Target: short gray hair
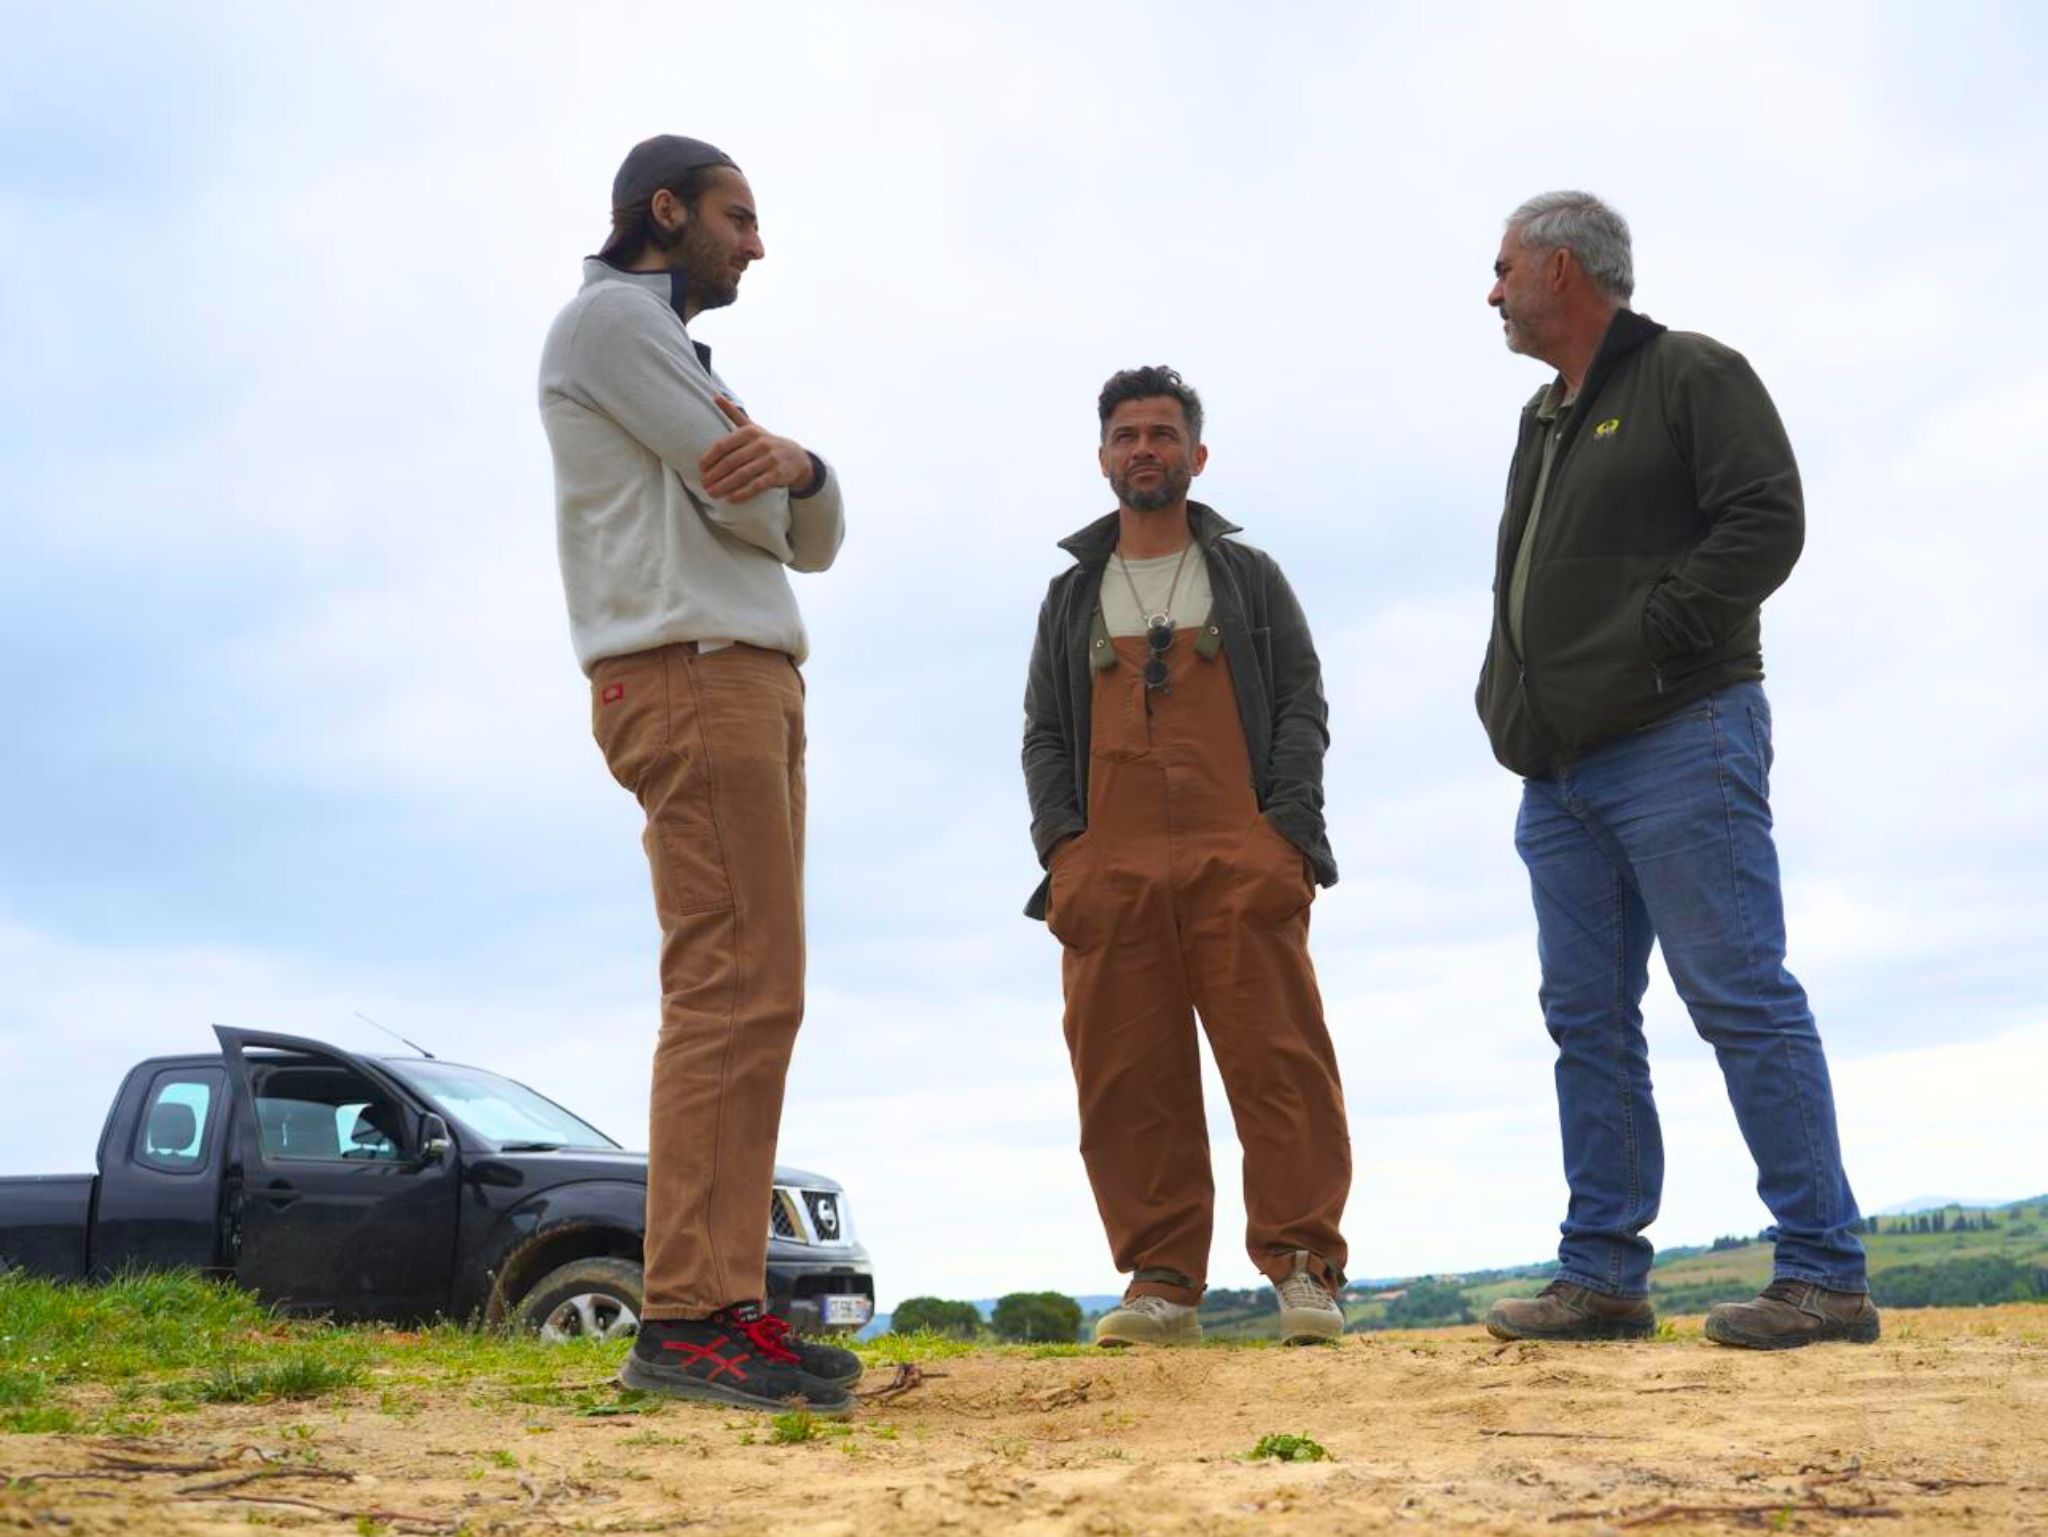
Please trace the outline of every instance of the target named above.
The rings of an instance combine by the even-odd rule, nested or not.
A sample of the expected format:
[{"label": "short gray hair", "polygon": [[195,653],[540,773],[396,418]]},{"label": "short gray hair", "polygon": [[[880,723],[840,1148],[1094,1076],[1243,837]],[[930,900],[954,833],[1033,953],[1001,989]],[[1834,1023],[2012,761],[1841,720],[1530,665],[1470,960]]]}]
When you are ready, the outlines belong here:
[{"label": "short gray hair", "polygon": [[1509,216],[1505,227],[1516,232],[1523,245],[1542,250],[1567,249],[1594,283],[1604,292],[1624,305],[1631,299],[1634,285],[1630,228],[1621,214],[1590,193],[1568,190],[1544,193],[1526,201]]}]

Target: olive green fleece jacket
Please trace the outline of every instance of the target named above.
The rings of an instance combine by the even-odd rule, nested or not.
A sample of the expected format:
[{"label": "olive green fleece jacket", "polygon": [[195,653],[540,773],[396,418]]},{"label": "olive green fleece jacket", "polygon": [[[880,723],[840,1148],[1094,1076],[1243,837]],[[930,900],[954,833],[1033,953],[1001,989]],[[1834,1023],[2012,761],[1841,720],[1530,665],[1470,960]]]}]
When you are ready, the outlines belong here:
[{"label": "olive green fleece jacket", "polygon": [[1529,559],[1521,652],[1511,639],[1507,606],[1512,574],[1540,474],[1545,426],[1536,417],[1543,390],[1524,408],[1497,540],[1494,619],[1475,701],[1499,762],[1525,777],[1549,774],[1611,738],[1656,722],[1718,687],[1761,678],[1760,605],[1788,577],[1801,551],[1804,531],[1801,485],[1791,446],[1768,393],[1743,356],[1706,336],[1673,331],[1623,308],[1608,326],[1557,448]]}]

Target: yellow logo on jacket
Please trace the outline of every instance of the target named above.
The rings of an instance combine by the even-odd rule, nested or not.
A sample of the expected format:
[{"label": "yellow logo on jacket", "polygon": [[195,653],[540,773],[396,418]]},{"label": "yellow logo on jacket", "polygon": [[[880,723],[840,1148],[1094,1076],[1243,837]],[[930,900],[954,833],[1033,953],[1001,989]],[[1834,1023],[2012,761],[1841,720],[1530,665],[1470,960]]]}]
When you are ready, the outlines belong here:
[{"label": "yellow logo on jacket", "polygon": [[1620,418],[1610,418],[1596,425],[1593,436],[1597,439],[1603,439],[1615,436],[1621,425]]}]

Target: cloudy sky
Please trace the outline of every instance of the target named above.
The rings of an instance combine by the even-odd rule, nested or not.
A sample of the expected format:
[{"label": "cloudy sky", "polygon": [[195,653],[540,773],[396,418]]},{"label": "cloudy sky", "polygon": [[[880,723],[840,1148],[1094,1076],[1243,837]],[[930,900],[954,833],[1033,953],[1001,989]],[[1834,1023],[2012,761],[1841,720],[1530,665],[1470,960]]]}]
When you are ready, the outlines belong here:
[{"label": "cloudy sky", "polygon": [[[1564,1201],[1526,885],[1509,837],[1519,787],[1492,763],[1469,698],[1486,631],[1491,543],[1516,410],[1543,375],[1506,351],[1484,301],[1502,214],[1538,189],[1591,187],[1634,223],[1641,309],[1744,350],[1773,391],[1803,464],[1811,530],[1803,564],[1766,613],[1792,953],[1831,1046],[1852,1180],[1871,1209],[1927,1194],[2013,1198],[2048,1188],[2040,1087],[2048,1070],[2048,370],[2038,340],[2048,29],[2036,7],[1172,5],[371,7],[5,5],[0,25],[0,1173],[86,1169],[111,1090],[136,1057],[204,1046],[214,1020],[381,1046],[355,1013],[536,1084],[638,1145],[655,1013],[654,936],[635,813],[591,745],[555,570],[550,469],[533,386],[541,337],[598,240],[618,157],[649,132],[712,138],[750,172],[769,250],[737,305],[698,325],[758,419],[832,458],[847,485],[850,538],[833,571],[797,580],[811,626],[812,982],[781,1154],[846,1181],[883,1298],[1116,1285],[1080,1166],[1052,939],[1018,912],[1035,879],[1017,754],[1023,665],[1057,539],[1110,505],[1093,463],[1095,389],[1118,366],[1170,361],[1205,394],[1212,459],[1198,490],[1289,570],[1320,642],[1334,719],[1328,793],[1343,882],[1318,901],[1314,943],[1354,1118],[1353,1273],[1380,1276],[1544,1258]],[[1715,1071],[1660,974],[1648,1020],[1671,1161],[1659,1238],[1692,1243],[1766,1223]],[[1229,1121],[1211,1094],[1221,1199],[1213,1282],[1248,1285]]]}]

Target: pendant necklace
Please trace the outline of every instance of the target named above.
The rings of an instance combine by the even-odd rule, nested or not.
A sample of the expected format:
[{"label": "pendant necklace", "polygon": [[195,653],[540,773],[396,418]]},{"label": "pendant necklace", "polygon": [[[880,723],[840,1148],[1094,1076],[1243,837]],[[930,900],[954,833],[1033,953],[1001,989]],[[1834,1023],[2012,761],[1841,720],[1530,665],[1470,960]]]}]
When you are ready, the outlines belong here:
[{"label": "pendant necklace", "polygon": [[1173,626],[1171,610],[1188,553],[1194,542],[1191,537],[1181,550],[1161,611],[1148,615],[1129,568],[1119,549],[1116,553],[1117,563],[1124,576],[1135,606],[1149,632],[1164,628],[1171,634]]}]

